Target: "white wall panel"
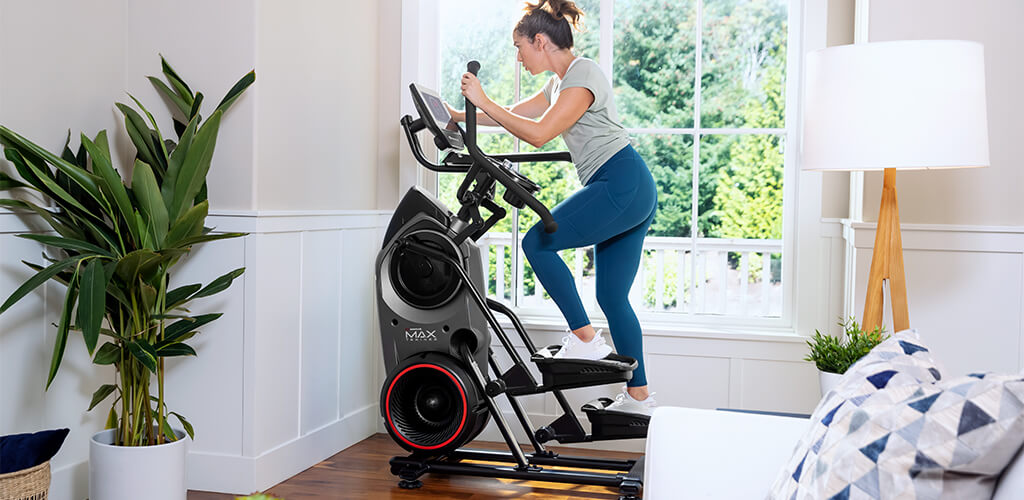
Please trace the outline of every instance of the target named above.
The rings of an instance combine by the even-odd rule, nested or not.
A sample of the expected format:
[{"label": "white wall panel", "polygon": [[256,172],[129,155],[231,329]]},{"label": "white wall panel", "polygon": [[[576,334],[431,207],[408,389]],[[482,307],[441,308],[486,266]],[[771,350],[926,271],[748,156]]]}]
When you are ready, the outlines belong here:
[{"label": "white wall panel", "polygon": [[[45,414],[45,396],[44,391],[52,346],[41,341],[50,321],[56,320],[42,315],[45,291],[41,288],[27,296],[0,316],[0,400],[6,403],[0,405],[0,429],[4,433],[21,433],[39,431],[39,416]],[[0,300],[5,301],[9,295],[27,279],[32,276],[32,271],[21,263],[22,259],[38,263],[40,248],[36,243],[15,237],[11,234],[0,234]],[[0,219],[14,218],[10,215],[0,215]]]},{"label": "white wall panel", "polygon": [[340,362],[339,358],[340,314],[339,310],[343,255],[341,251],[342,233],[337,231],[304,232],[302,246],[302,338],[301,343],[302,351],[301,434],[304,435],[338,418]]},{"label": "white wall panel", "polygon": [[[211,297],[197,299],[187,305],[192,315],[222,313],[220,318],[200,329],[200,333],[188,342],[197,350],[197,357],[171,358],[165,363],[167,402],[169,409],[182,414],[193,424],[196,433],[195,440],[190,446],[190,451],[234,455],[242,454],[242,435],[243,369],[245,273],[229,289]],[[207,284],[217,277],[243,265],[245,261],[245,240],[241,238],[211,242],[195,247],[190,255],[182,260],[172,276],[171,287],[196,283]],[[172,423],[178,427],[178,422],[172,418]]]},{"label": "white wall panel", "polygon": [[247,381],[253,384],[254,427],[252,431],[254,455],[262,454],[297,437],[299,433],[300,355],[300,339],[301,275],[299,262],[301,237],[299,233],[253,234],[248,237],[246,252],[247,276],[245,281],[246,303],[246,321],[252,332],[250,338],[254,346],[251,370],[246,373]]},{"label": "white wall panel", "polygon": [[340,387],[341,401],[340,416],[343,417],[368,405],[376,404],[380,385],[369,375],[374,373],[377,361],[381,356],[379,342],[374,311],[375,294],[374,290],[375,258],[380,245],[377,235],[377,230],[368,228],[345,231],[342,252],[343,258],[341,304],[341,356]]},{"label": "white wall panel", "polygon": [[656,399],[660,405],[702,408],[720,408],[729,406],[729,387],[731,382],[729,376],[730,359],[679,355],[647,354],[648,379],[652,390],[657,392]]},{"label": "white wall panel", "polygon": [[[948,377],[979,371],[1015,373],[1022,367],[1022,323],[1024,288],[1024,227],[998,227],[922,225],[904,225],[902,229],[910,322],[945,368],[944,375]],[[853,299],[859,319],[862,315],[867,274],[870,264],[874,234],[874,224],[857,223],[852,225],[851,244],[855,248],[856,286]],[[885,302],[885,322],[891,326],[891,306]]]},{"label": "white wall panel", "polygon": [[818,372],[814,365],[803,361],[783,361],[749,360],[737,361],[739,380],[733,383],[741,387],[738,404],[731,406],[743,409],[805,413],[811,413],[820,399]]}]

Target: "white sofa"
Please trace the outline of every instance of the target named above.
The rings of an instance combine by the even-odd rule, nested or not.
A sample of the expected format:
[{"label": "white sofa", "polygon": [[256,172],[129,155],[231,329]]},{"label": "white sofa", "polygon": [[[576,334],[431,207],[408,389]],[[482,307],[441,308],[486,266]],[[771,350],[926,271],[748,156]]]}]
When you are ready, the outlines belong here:
[{"label": "white sofa", "polygon": [[[787,461],[800,437],[811,423],[807,419],[783,416],[673,407],[656,408],[650,424],[646,445],[643,499],[648,500],[729,499],[758,500],[766,498],[775,478]],[[1024,498],[1024,461],[1019,453],[1000,479],[993,500],[1007,500]]]}]

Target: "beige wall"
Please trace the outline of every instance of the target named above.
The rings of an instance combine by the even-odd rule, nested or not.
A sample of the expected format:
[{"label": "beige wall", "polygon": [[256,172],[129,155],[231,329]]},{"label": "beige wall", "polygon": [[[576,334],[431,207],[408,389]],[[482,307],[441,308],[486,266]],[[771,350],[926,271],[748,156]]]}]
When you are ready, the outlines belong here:
[{"label": "beige wall", "polygon": [[[262,84],[254,52],[254,13],[251,0],[180,0],[173,2],[142,2],[123,0],[124,24],[117,29],[124,43],[122,69],[124,77],[118,98],[121,103],[133,104],[122,90],[126,90],[140,99],[155,116],[165,137],[175,137],[168,104],[145,77],[150,75],[161,76],[159,53],[163,55],[193,90],[204,93],[202,115],[206,120],[233,85],[250,70],[257,68],[257,82],[232,107],[224,116],[220,126],[215,153],[207,179],[212,210],[249,210],[255,201],[252,189],[254,148],[253,123],[255,111],[254,91]],[[128,157],[134,151],[126,135],[122,133],[120,144],[123,156]],[[80,3],[61,0],[61,4]]]},{"label": "beige wall", "polygon": [[[1024,84],[1024,59],[1021,55],[1024,38],[1019,22],[1024,18],[1024,3],[1019,0],[988,0],[967,2],[958,0],[875,0],[870,5],[869,40],[874,42],[907,39],[963,39],[984,43],[985,55],[990,155],[989,168],[940,171],[909,171],[896,174],[901,222],[964,225],[1024,225],[1024,171],[1021,160],[1024,150],[1021,138],[1020,118],[1024,113],[1024,103],[1019,96]],[[881,186],[881,173],[865,174],[864,220],[877,220]]]},{"label": "beige wall", "polygon": [[402,35],[401,0],[379,0],[378,30],[379,34],[378,60],[383,62],[378,66],[379,89],[380,93],[378,131],[377,164],[376,209],[391,210],[398,204],[399,167],[400,157],[406,146],[399,124],[401,113],[400,97],[406,86],[401,80],[401,49]]},{"label": "beige wall", "polygon": [[257,62],[258,80],[256,130],[256,208],[262,210],[376,209],[380,89],[378,21],[378,3],[325,0],[294,2],[264,0],[257,2]]}]

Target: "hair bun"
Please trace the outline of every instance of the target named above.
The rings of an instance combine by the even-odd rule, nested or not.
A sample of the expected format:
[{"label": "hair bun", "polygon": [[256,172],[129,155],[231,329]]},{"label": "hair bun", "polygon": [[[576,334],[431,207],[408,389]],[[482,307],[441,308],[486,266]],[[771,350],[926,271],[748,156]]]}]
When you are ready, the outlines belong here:
[{"label": "hair bun", "polygon": [[582,11],[572,0],[540,0],[535,4],[527,3],[526,10],[531,14],[537,11],[542,11],[546,12],[557,20],[565,19],[574,28],[578,31],[582,31],[582,25],[581,18],[584,16]]}]

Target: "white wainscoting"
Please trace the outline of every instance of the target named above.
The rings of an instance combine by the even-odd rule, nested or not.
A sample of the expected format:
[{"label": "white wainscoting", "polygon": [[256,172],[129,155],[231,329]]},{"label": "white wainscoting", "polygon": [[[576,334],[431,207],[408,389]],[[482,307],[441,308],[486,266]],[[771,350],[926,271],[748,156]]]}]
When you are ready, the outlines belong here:
[{"label": "white wainscoting", "polygon": [[[1024,343],[1022,337],[1024,322],[1024,226],[964,226],[904,224],[901,228],[911,327],[916,329],[944,367],[943,374],[947,377],[985,371],[1016,373],[1024,366]],[[853,256],[851,269],[855,275],[851,301],[860,318],[862,314],[875,232],[875,224],[845,222],[846,237]],[[891,326],[891,308],[886,301],[885,323]]]},{"label": "white wainscoting", "polygon": [[[206,222],[218,231],[251,233],[243,238],[219,241],[197,247],[172,276],[172,285],[208,281],[239,266],[247,269],[228,291],[198,302],[192,313],[223,312],[224,316],[208,326],[193,341],[199,357],[168,363],[167,388],[169,408],[189,417],[197,432],[188,457],[188,488],[240,494],[266,489],[376,432],[379,418],[377,407],[381,363],[373,297],[373,263],[390,213],[374,211],[342,211],[334,212],[224,212],[212,215]],[[105,411],[85,412],[93,390],[112,377],[112,370],[91,366],[78,335],[71,337],[61,370],[49,391],[43,392],[58,312],[64,287],[47,284],[44,292],[30,295],[0,319],[0,435],[67,426],[73,431],[53,463],[54,473],[50,499],[77,500],[87,496],[88,439],[105,422]],[[7,295],[31,274],[19,260],[40,261],[41,246],[12,235],[42,228],[30,219],[3,212],[0,216],[0,289]]]}]

